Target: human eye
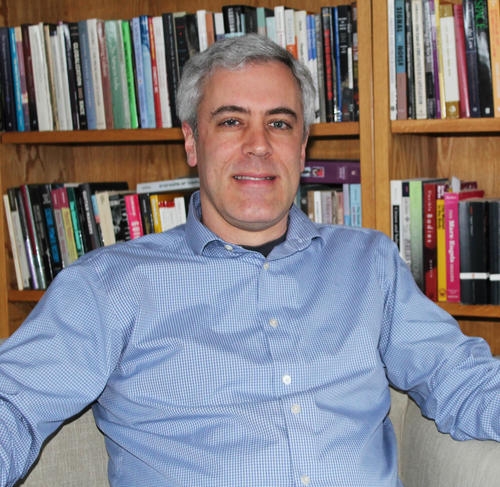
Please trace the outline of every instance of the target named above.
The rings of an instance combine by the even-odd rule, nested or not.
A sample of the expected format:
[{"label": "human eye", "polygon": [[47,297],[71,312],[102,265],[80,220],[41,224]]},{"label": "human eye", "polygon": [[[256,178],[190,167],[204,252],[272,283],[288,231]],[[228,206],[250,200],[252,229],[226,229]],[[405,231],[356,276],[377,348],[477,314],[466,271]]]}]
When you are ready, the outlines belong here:
[{"label": "human eye", "polygon": [[232,118],[226,118],[219,122],[219,125],[223,127],[235,127],[239,126],[240,123],[238,119],[234,118],[230,117]]},{"label": "human eye", "polygon": [[288,121],[279,119],[280,120],[274,120],[269,123],[270,126],[276,129],[283,130],[291,129],[293,127],[292,126]]}]

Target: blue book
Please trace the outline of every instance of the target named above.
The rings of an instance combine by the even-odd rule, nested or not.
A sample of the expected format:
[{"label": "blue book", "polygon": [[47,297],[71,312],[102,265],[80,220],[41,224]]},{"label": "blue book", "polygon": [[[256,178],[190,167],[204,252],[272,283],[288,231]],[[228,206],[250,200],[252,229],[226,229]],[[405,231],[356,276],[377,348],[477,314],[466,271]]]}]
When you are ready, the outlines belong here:
[{"label": "blue book", "polygon": [[340,50],[339,23],[339,18],[338,7],[331,7],[333,15],[334,37],[333,65],[336,75],[335,79],[336,83],[337,97],[336,104],[334,108],[334,121],[342,121],[342,82],[341,73]]},{"label": "blue book", "polygon": [[81,67],[83,78],[83,86],[87,124],[88,129],[97,129],[96,110],[92,76],[90,54],[88,37],[87,24],[85,20],[78,22],[78,28],[80,44],[81,63]]},{"label": "blue book", "polygon": [[131,22],[132,33],[132,37],[134,56],[136,76],[137,94],[139,108],[140,128],[148,128],[147,104],[146,97],[144,77],[144,67],[142,53],[142,45],[141,36],[140,17],[134,17]]},{"label": "blue book", "polygon": [[361,187],[361,183],[353,183],[349,185],[350,214],[351,222],[351,226],[360,227],[362,226]]},{"label": "blue book", "polygon": [[146,97],[147,113],[147,128],[156,128],[154,97],[153,86],[151,50],[149,28],[147,15],[141,15],[140,20],[141,42],[143,65],[144,84]]},{"label": "blue book", "polygon": [[24,114],[23,110],[21,86],[20,71],[19,61],[16,44],[15,30],[14,27],[9,27],[9,39],[11,59],[13,89],[15,110],[17,127],[17,131],[25,131]]}]

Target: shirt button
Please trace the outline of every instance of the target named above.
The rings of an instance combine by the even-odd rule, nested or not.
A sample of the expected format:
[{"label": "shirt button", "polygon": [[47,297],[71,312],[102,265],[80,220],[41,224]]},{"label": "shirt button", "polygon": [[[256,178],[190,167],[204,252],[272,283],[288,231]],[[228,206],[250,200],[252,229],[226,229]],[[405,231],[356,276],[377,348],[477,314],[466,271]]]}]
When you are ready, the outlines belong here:
[{"label": "shirt button", "polygon": [[283,375],[282,380],[283,384],[288,385],[292,384],[291,383],[291,376],[289,375]]},{"label": "shirt button", "polygon": [[233,246],[229,245],[230,244],[225,244],[224,247],[227,251],[233,251]]},{"label": "shirt button", "polygon": [[270,266],[271,265],[267,262],[266,261],[263,265],[263,269],[266,270],[268,270]]},{"label": "shirt button", "polygon": [[311,480],[310,476],[306,475],[302,475],[300,479],[302,484],[307,486],[311,484]]},{"label": "shirt button", "polygon": [[291,412],[296,415],[301,413],[301,408],[300,404],[293,404],[291,407]]},{"label": "shirt button", "polygon": [[278,326],[278,320],[274,318],[273,318],[269,320],[269,325],[274,328],[277,328]]}]

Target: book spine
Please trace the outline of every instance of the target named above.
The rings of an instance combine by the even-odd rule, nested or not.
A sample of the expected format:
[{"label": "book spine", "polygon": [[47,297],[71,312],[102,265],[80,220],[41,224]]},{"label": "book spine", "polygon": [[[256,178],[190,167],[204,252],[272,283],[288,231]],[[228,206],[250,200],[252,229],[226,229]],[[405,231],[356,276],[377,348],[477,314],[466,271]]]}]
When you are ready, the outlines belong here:
[{"label": "book spine", "polygon": [[437,278],[437,299],[440,303],[446,301],[447,297],[446,280],[447,282],[446,267],[446,240],[445,219],[444,196],[448,186],[447,183],[438,183],[436,190],[436,256]]},{"label": "book spine", "polygon": [[163,27],[163,21],[161,16],[155,16],[153,19],[153,25],[156,56],[156,60],[158,76],[159,97],[161,116],[161,126],[164,128],[172,127],[171,108],[169,98],[168,82],[167,73],[166,62],[165,43]]},{"label": "book spine", "polygon": [[390,120],[396,120],[398,117],[398,104],[403,103],[399,93],[401,86],[398,87],[397,74],[398,70],[397,47],[397,43],[396,32],[398,28],[398,21],[401,19],[400,14],[397,10],[399,6],[400,0],[387,0],[388,37],[388,53],[389,75],[389,108]]},{"label": "book spine", "polygon": [[17,25],[14,29],[14,35],[16,46],[16,50],[18,58],[19,73],[21,92],[21,103],[23,116],[24,130],[28,131],[32,130],[31,125],[29,103],[27,84],[26,70],[24,54],[22,27]]},{"label": "book spine", "polygon": [[412,274],[418,286],[424,292],[423,251],[423,200],[422,181],[412,179],[410,182],[410,223],[411,245],[411,268]]},{"label": "book spine", "polygon": [[75,120],[76,124],[75,127],[81,130],[84,130],[88,128],[85,102],[84,87],[84,79],[82,67],[81,52],[79,30],[79,24],[75,22],[68,23],[69,35],[69,39],[71,50],[72,63],[74,68],[74,82],[76,94],[76,110],[77,116]]},{"label": "book spine", "polygon": [[468,88],[470,116],[476,118],[481,116],[481,111],[479,95],[479,83],[477,42],[474,15],[474,0],[463,0],[463,8],[464,30],[465,44]]},{"label": "book spine", "polygon": [[105,128],[110,129],[114,127],[113,112],[113,104],[111,92],[111,84],[109,66],[109,61],[106,48],[105,27],[105,23],[102,19],[97,19],[97,34],[98,54],[101,70],[102,88],[105,122]]},{"label": "book spine", "polygon": [[171,108],[171,114],[172,126],[180,126],[180,123],[176,114],[175,108],[177,87],[179,79],[179,75],[177,55],[174,20],[172,13],[167,13],[162,15],[164,35],[166,60],[167,82],[169,96],[169,100]]},{"label": "book spine", "polygon": [[133,56],[133,49],[131,36],[130,23],[128,20],[122,20],[122,34],[124,50],[125,65],[126,79],[130,112],[130,128],[138,128],[139,124],[137,108],[137,101],[135,83],[134,65]]},{"label": "book spine", "polygon": [[52,205],[51,195],[52,185],[50,184],[40,184],[40,201],[43,214],[49,249],[48,253],[50,258],[51,280],[63,269],[63,264],[58,241],[57,232]]},{"label": "book spine", "polygon": [[41,30],[42,42],[44,46],[44,53],[48,77],[48,85],[49,97],[48,99],[51,105],[53,120],[53,127],[56,131],[61,129],[61,119],[60,106],[62,101],[58,96],[57,89],[56,68],[55,47],[53,47],[53,40],[56,36],[56,28],[55,24],[47,23],[41,24]]},{"label": "book spine", "polygon": [[142,52],[141,30],[140,19],[139,17],[133,17],[131,26],[133,43],[135,65],[137,89],[137,95],[140,126],[142,128],[151,128],[149,125],[147,100],[146,95],[146,88],[144,74],[144,66]]},{"label": "book spine", "polygon": [[491,63],[492,86],[494,113],[494,117],[500,117],[500,11],[499,0],[487,0],[488,15]]},{"label": "book spine", "polygon": [[430,0],[423,0],[423,26],[424,48],[425,70],[426,99],[427,101],[427,118],[432,119],[436,118],[436,100],[434,82],[433,35],[433,17],[431,9],[433,5],[432,5]]},{"label": "book spine", "polygon": [[62,38],[61,41],[66,63],[67,73],[66,81],[68,93],[69,105],[68,107],[70,112],[69,115],[71,122],[71,127],[75,130],[80,129],[80,122],[78,102],[78,89],[76,77],[77,77],[76,70],[75,61],[69,23],[61,22],[58,28],[60,29]]},{"label": "book spine", "polygon": [[60,252],[63,267],[67,267],[71,262],[68,252],[66,233],[64,228],[64,224],[62,210],[62,204],[60,194],[61,190],[60,185],[51,189],[51,199],[54,217],[54,220],[57,234]]},{"label": "book spine", "polygon": [[463,6],[460,4],[454,4],[453,9],[455,28],[456,52],[456,57],[459,93],[459,114],[460,118],[470,118],[470,111],[469,94],[467,74],[467,63],[465,45],[464,20],[463,17]]},{"label": "book spine", "polygon": [[155,108],[152,65],[150,37],[149,32],[149,24],[147,15],[140,15],[140,22],[141,44],[141,51],[143,67],[144,86],[146,99],[147,128],[156,128]]},{"label": "book spine", "polygon": [[442,92],[440,80],[440,68],[437,27],[436,23],[439,16],[436,12],[436,4],[439,10],[439,0],[427,0],[428,7],[430,12],[432,53],[433,71],[433,80],[435,103],[435,118],[438,119],[442,118],[441,107],[441,102]]},{"label": "book spine", "polygon": [[458,193],[450,192],[444,193],[445,229],[445,238],[447,254],[446,255],[446,275],[447,279],[446,286],[446,300],[449,302],[460,302],[461,298],[460,291],[460,237],[459,232],[458,197]]},{"label": "book spine", "polygon": [[2,99],[4,124],[4,130],[9,131],[13,131],[17,130],[16,111],[16,106],[13,82],[12,65],[9,37],[9,27],[0,27],[0,89],[2,93],[3,101]]},{"label": "book spine", "polygon": [[353,93],[352,50],[352,26],[351,7],[348,5],[338,5],[337,10],[338,48],[339,56],[339,83],[340,103],[339,107],[341,112],[341,121],[354,121],[354,115]]},{"label": "book spine", "polygon": [[406,63],[406,49],[405,26],[405,9],[404,0],[395,0],[394,5],[394,16],[395,32],[394,37],[395,41],[395,66],[396,98],[396,103],[397,109],[395,119],[404,120],[408,118],[407,105],[407,86]]},{"label": "book spine", "polygon": [[153,99],[155,122],[155,126],[159,128],[163,127],[162,113],[159,78],[155,36],[153,21],[153,16],[148,16],[148,26],[150,50],[152,79],[152,87]]},{"label": "book spine", "polygon": [[99,47],[98,19],[87,19],[87,30],[92,83],[95,105],[96,125],[95,129],[106,129],[106,119],[102,70],[101,59]]},{"label": "book spine", "polygon": [[362,214],[361,210],[362,206],[361,197],[361,185],[358,183],[350,183],[349,186],[350,213],[351,217],[351,226],[358,227],[362,227]]},{"label": "book spine", "polygon": [[488,16],[487,0],[474,0],[474,17],[478,57],[479,97],[482,117],[494,117],[492,76],[492,71],[490,51],[489,23]]},{"label": "book spine", "polygon": [[424,290],[427,297],[433,301],[437,301],[437,235],[436,212],[437,190],[437,183],[430,182],[423,185],[423,241],[424,247],[423,256],[424,278]]},{"label": "book spine", "polygon": [[13,93],[14,108],[16,124],[16,131],[25,131],[24,117],[22,95],[20,65],[17,50],[17,45],[15,29],[14,27],[8,27],[10,55],[10,66],[12,73],[11,86]]},{"label": "book spine", "polygon": [[443,61],[442,68],[444,83],[445,118],[459,118],[459,90],[456,46],[454,20],[453,11],[451,4],[443,4],[440,5],[440,26],[442,57]]},{"label": "book spine", "polygon": [[412,23],[413,45],[414,78],[415,88],[415,117],[418,119],[427,119],[427,104],[426,83],[425,60],[424,42],[423,21],[423,9],[422,0],[412,0],[411,4],[412,10]]},{"label": "book spine", "polygon": [[78,22],[79,45],[80,47],[82,74],[82,79],[84,99],[85,103],[86,123],[88,129],[97,129],[97,119],[96,104],[93,85],[92,62],[90,54],[90,46],[88,32],[87,22],[84,20]]},{"label": "book spine", "polygon": [[405,0],[405,22],[406,44],[406,60],[407,64],[406,68],[407,82],[407,107],[408,119],[416,119],[415,110],[415,87],[414,64],[413,34],[412,7],[412,0]]},{"label": "book spine", "polygon": [[326,122],[335,122],[335,108],[337,101],[335,97],[334,86],[334,67],[332,46],[333,44],[333,28],[331,7],[321,7],[321,19],[323,38],[323,58],[324,74],[325,96],[326,118]]},{"label": "book spine", "polygon": [[37,108],[33,75],[32,57],[30,44],[28,24],[22,24],[21,26],[23,51],[26,79],[26,85],[28,101],[28,105],[30,125],[30,129],[33,131],[38,131],[38,123]]},{"label": "book spine", "polygon": [[402,255],[401,242],[401,236],[400,232],[401,226],[401,214],[402,192],[401,180],[390,180],[390,192],[391,214],[391,238],[398,248],[401,256]]},{"label": "book spine", "polygon": [[134,239],[139,237],[144,234],[141,216],[141,213],[139,201],[139,195],[136,193],[132,193],[124,195],[124,199],[128,223],[130,234],[130,239]]},{"label": "book spine", "polygon": [[496,305],[500,304],[500,200],[495,199],[488,202],[488,241],[489,263],[489,302]]}]

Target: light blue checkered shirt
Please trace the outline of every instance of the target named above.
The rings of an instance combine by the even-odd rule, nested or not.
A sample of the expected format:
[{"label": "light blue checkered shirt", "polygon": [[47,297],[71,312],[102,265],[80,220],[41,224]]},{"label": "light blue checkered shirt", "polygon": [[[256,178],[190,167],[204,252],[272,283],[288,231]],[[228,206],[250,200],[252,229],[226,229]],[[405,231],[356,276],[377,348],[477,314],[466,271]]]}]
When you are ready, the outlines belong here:
[{"label": "light blue checkered shirt", "polygon": [[[24,473],[37,454],[43,439],[57,428],[60,422],[93,401],[96,420],[108,440],[110,485],[117,487],[289,487],[296,486],[383,487],[398,486],[396,442],[388,416],[390,405],[389,384],[410,390],[426,414],[436,418],[440,428],[461,439],[473,436],[499,438],[499,370],[483,341],[464,337],[453,320],[421,294],[392,242],[380,233],[364,229],[313,224],[297,209],[292,207],[287,238],[266,257],[220,240],[200,223],[199,197],[195,194],[186,226],[91,252],[59,274],[25,324],[3,348],[0,358],[0,469],[3,483]],[[475,391],[484,383],[490,385],[482,397]]]}]

